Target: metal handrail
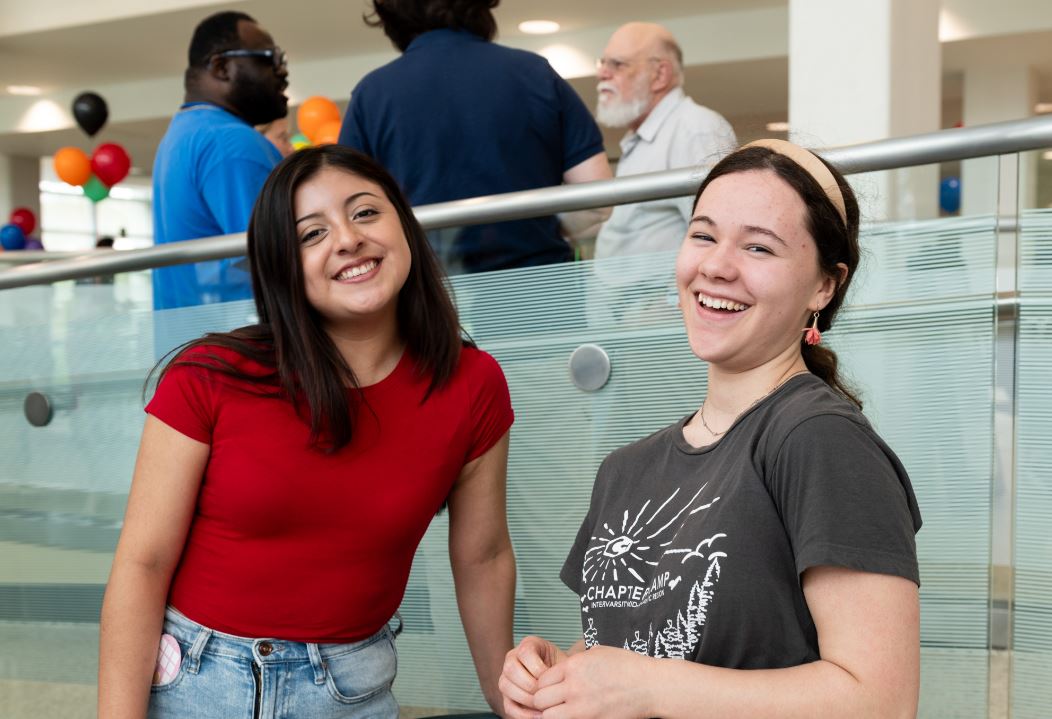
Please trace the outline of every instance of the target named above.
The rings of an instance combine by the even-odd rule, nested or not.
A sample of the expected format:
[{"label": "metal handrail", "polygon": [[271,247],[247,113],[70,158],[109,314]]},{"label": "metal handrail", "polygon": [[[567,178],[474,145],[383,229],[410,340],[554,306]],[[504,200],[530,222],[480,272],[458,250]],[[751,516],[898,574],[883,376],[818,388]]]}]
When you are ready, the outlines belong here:
[{"label": "metal handrail", "polygon": [[[515,192],[422,206],[413,210],[426,230],[527,218],[577,210],[691,195],[705,174],[704,168],[686,168],[601,181]],[[952,129],[825,150],[819,153],[846,174],[886,170],[1052,147],[1052,115],[973,127]],[[91,252],[75,257],[27,264],[0,271],[0,290],[64,280],[240,256],[246,253],[246,234],[240,233],[124,251]]]}]

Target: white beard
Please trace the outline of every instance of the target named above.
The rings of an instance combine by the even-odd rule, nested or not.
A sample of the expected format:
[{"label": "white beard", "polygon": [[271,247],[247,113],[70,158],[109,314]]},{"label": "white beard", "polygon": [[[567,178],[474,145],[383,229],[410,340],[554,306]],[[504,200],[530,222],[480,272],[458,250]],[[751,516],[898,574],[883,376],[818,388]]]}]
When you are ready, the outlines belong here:
[{"label": "white beard", "polygon": [[604,82],[599,83],[598,88],[602,90],[610,90],[612,93],[604,103],[602,92],[596,108],[596,120],[602,125],[613,128],[627,127],[643,115],[651,100],[645,86],[646,78],[640,78],[644,81],[638,84],[643,86],[635,88],[637,97],[633,100],[622,100],[620,94],[612,83]]}]

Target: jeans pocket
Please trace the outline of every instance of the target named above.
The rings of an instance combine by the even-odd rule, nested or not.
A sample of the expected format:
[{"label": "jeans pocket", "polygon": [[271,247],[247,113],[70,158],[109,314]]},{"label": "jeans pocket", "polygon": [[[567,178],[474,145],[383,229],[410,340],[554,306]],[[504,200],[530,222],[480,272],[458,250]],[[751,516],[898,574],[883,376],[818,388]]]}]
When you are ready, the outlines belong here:
[{"label": "jeans pocket", "polygon": [[190,644],[188,644],[176,639],[180,654],[178,671],[175,677],[169,682],[162,684],[151,684],[150,690],[152,694],[162,693],[176,688],[183,680],[186,673],[186,656],[190,649]]},{"label": "jeans pocket", "polygon": [[347,646],[347,651],[327,655],[324,661],[326,669],[326,686],[331,696],[340,703],[353,704],[364,702],[390,690],[397,671],[397,654],[389,631],[385,628],[373,638]]}]

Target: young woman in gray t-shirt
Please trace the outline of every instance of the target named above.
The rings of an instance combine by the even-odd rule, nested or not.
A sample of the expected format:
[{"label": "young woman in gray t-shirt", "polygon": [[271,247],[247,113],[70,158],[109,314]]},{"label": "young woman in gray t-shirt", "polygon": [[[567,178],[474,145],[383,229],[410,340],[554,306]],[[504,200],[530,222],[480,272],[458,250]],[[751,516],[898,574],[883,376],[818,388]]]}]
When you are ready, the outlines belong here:
[{"label": "young woman in gray t-shirt", "polygon": [[915,716],[919,689],[919,586],[915,542],[921,516],[905,469],[863,416],[859,400],[838,376],[836,355],[821,344],[821,333],[830,327],[858,266],[858,202],[841,174],[809,151],[783,141],[765,140],[744,147],[721,161],[702,183],[675,271],[690,348],[708,364],[708,395],[695,414],[611,454],[599,469],[589,509],[560,576],[581,598],[583,639],[566,653],[547,640],[529,636],[507,655],[500,683],[507,716],[513,719],[592,717],[712,717]]}]

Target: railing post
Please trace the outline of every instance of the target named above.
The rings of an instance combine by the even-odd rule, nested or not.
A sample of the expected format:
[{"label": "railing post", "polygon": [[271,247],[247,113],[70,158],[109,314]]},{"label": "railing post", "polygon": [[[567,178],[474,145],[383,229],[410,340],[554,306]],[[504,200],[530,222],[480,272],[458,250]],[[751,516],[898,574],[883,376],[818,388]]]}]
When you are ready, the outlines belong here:
[{"label": "railing post", "polygon": [[[1013,634],[1015,600],[1015,556],[1014,549],[1017,397],[1016,392],[1016,361],[1019,325],[1018,248],[1020,220],[1019,193],[1019,154],[999,156],[995,263],[996,289],[994,337],[993,458],[991,489],[991,553],[989,607],[989,645],[990,655],[988,696],[990,716],[1011,717]],[[1007,557],[1007,565],[995,564],[995,557]]]}]

